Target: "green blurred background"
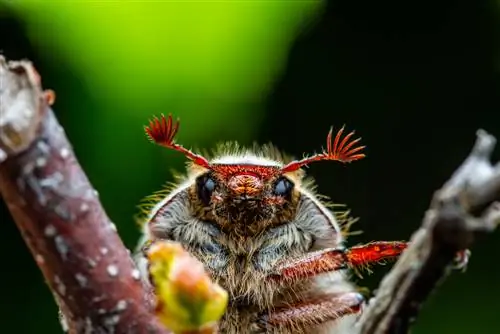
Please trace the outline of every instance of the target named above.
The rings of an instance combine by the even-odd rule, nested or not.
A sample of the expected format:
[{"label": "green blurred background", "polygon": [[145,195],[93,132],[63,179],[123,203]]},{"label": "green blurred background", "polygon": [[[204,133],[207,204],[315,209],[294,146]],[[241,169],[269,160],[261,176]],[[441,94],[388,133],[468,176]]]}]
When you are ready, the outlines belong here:
[{"label": "green blurred background", "polygon": [[[40,71],[45,87],[57,91],[56,114],[63,124],[81,162],[128,247],[133,248],[139,234],[133,219],[139,201],[171,179],[170,169],[183,169],[184,157],[147,143],[141,128],[153,114],[172,112],[183,120],[178,140],[187,146],[209,149],[222,140],[237,140],[245,144],[272,142],[288,153],[298,156],[321,148],[330,124],[354,127],[367,145],[368,158],[347,167],[331,163],[315,165],[308,170],[318,181],[320,191],[349,206],[361,219],[357,227],[366,233],[351,239],[350,244],[375,240],[406,239],[417,228],[432,195],[469,152],[479,126],[500,137],[500,100],[498,3],[494,1],[338,1],[78,1],[0,1],[0,51],[11,59],[30,58]],[[500,333],[497,303],[500,292],[500,273],[494,269],[499,261],[500,232],[476,245],[467,274],[454,274],[426,303],[414,333]],[[1,276],[0,333],[61,333],[54,303],[4,204],[0,202],[1,236],[0,253],[4,254],[4,268]],[[374,289],[388,267],[383,267],[359,283]]]}]

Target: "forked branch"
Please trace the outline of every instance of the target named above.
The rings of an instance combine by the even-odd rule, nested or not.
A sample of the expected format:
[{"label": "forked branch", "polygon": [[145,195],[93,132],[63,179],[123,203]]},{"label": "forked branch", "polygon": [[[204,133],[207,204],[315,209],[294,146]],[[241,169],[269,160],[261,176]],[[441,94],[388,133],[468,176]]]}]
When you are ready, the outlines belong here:
[{"label": "forked branch", "polygon": [[500,222],[500,183],[500,164],[493,166],[490,161],[490,156],[496,143],[496,138],[479,129],[476,142],[470,154],[445,185],[435,194],[430,207],[425,216],[421,228],[415,232],[410,241],[410,245],[380,285],[375,298],[371,300],[360,320],[358,330],[363,334],[386,334],[407,333],[423,302],[435,288],[449,273],[457,252],[468,249],[479,235],[492,232]]},{"label": "forked branch", "polygon": [[64,315],[70,333],[168,333],[160,323],[152,311],[152,305],[148,299],[148,286],[143,284],[129,254],[101,205],[97,195],[79,164],[62,128],[58,123],[49,105],[54,96],[43,92],[38,74],[30,62],[7,62],[0,55],[0,191],[22,235],[53,293]]}]

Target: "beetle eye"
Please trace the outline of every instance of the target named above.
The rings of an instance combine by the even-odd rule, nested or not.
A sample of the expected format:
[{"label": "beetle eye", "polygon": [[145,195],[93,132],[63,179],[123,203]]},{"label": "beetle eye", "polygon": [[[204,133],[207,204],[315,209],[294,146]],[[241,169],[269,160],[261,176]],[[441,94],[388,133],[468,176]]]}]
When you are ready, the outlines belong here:
[{"label": "beetle eye", "polygon": [[207,174],[199,177],[196,182],[197,186],[198,194],[199,199],[206,205],[208,206],[210,203],[211,196],[215,188],[215,181]]},{"label": "beetle eye", "polygon": [[294,185],[289,179],[282,177],[277,182],[275,186],[274,193],[281,196],[286,196],[290,195],[292,188],[293,190]]}]

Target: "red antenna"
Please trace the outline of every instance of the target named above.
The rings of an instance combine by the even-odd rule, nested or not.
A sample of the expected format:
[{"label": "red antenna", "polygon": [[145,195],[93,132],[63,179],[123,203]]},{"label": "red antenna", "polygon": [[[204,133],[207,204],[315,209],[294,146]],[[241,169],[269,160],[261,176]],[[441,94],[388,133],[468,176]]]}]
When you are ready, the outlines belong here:
[{"label": "red antenna", "polygon": [[333,128],[330,129],[327,138],[327,151],[320,154],[317,154],[310,157],[299,160],[293,161],[281,168],[281,172],[285,173],[295,171],[313,162],[326,160],[343,162],[344,163],[350,162],[364,158],[366,154],[358,153],[366,147],[364,146],[354,146],[362,139],[360,138],[350,141],[349,141],[355,132],[353,131],[348,134],[340,141],[345,127],[344,125],[337,133],[333,142],[332,141]]},{"label": "red antenna", "polygon": [[210,165],[207,159],[201,156],[196,154],[180,145],[174,142],[175,137],[179,129],[179,120],[173,121],[171,113],[167,118],[162,114],[160,120],[156,116],[149,122],[149,126],[145,126],[144,129],[149,140],[159,145],[182,153],[196,164],[209,169]]}]

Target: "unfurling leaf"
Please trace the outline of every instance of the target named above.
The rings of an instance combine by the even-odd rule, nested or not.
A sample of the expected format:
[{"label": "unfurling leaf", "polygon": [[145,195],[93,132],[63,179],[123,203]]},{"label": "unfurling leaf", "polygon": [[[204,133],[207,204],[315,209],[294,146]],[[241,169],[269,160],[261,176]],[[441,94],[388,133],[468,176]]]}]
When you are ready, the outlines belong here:
[{"label": "unfurling leaf", "polygon": [[157,299],[157,305],[156,309],[157,315],[165,326],[176,333],[199,332],[211,331],[216,328],[217,321],[221,318],[226,309],[228,301],[228,293],[221,287],[212,281],[204,269],[203,264],[192,256],[177,243],[165,241],[160,241],[152,244],[148,251],[148,256],[150,265],[149,270],[155,288]]}]

